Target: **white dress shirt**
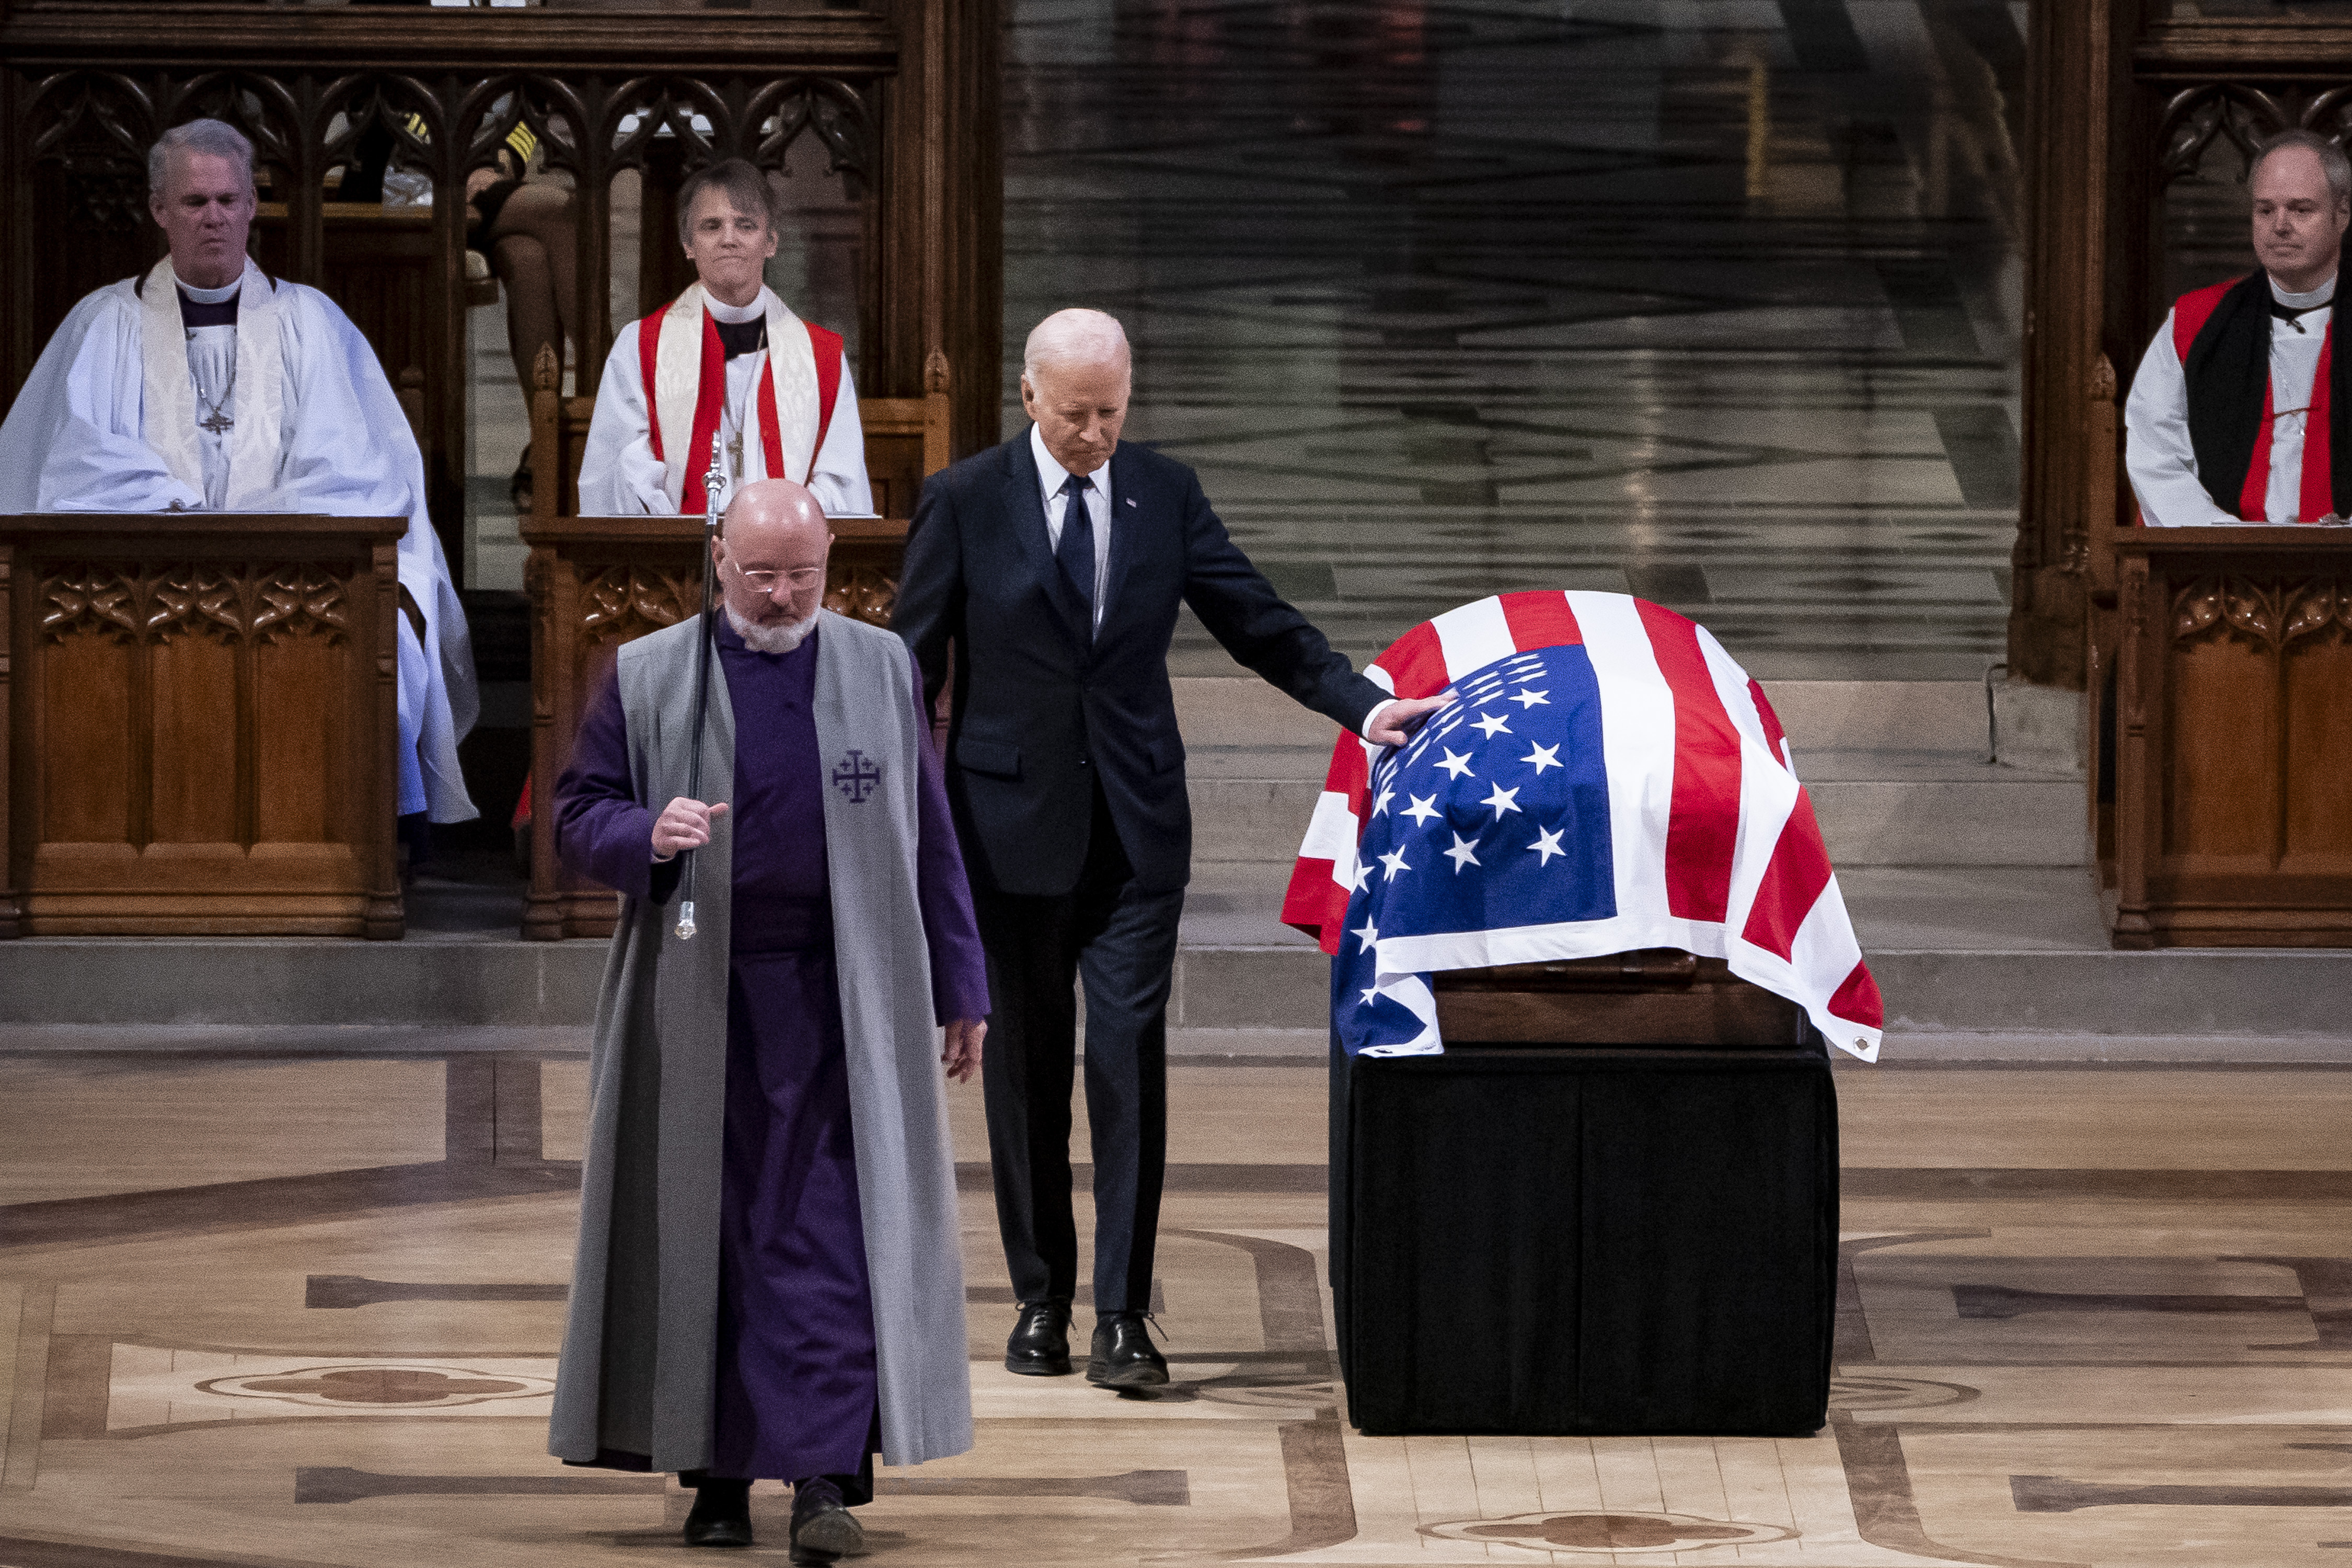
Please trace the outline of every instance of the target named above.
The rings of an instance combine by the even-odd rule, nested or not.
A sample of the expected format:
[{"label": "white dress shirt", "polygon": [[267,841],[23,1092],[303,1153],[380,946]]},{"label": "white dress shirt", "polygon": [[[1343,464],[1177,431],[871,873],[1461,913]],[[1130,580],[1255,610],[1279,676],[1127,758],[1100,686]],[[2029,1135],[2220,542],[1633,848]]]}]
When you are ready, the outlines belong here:
[{"label": "white dress shirt", "polygon": [[[2231,524],[2244,521],[2216,503],[2199,477],[2189,426],[2185,374],[2175,341],[2173,315],[2169,314],[2144,356],[2126,404],[2126,470],[2145,523],[2158,526]],[[2278,524],[2300,521],[2304,444],[2318,360],[2331,318],[2334,278],[2309,293],[2289,294],[2270,280],[2272,298],[2289,309],[2320,305],[2292,321],[2271,319],[2270,384],[2273,426],[2264,509],[2266,520]]]},{"label": "white dress shirt", "polygon": [[[1094,540],[1093,631],[1098,636],[1103,616],[1109,555],[1111,501],[1108,462],[1086,476],[1092,487],[1084,493]],[[1062,491],[1072,475],[1051,455],[1036,425],[1031,425],[1030,444],[1045,500],[1050,549],[1058,552],[1069,500]],[[1397,700],[1390,697],[1375,704],[1366,714],[1359,732],[1366,734],[1381,712]]]}]

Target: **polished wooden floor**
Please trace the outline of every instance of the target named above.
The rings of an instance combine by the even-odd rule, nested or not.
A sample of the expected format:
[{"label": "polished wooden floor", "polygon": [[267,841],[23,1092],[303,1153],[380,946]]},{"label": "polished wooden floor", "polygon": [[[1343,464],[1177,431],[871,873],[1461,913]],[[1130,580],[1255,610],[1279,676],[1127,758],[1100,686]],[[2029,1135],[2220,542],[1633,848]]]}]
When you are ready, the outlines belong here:
[{"label": "polished wooden floor", "polygon": [[[979,1446],[963,1458],[891,1476],[867,1513],[876,1564],[1738,1563],[1839,1568],[1938,1563],[2229,1567],[2352,1563],[2352,1073],[2330,1070],[1842,1069],[1846,1256],[1833,1424],[1808,1440],[1367,1438],[1348,1428],[1334,1398],[1324,1278],[1323,1069],[1266,1060],[1179,1064],[1159,1289],[1176,1383],[1158,1399],[1119,1399],[1068,1380],[1015,1380],[995,1365],[1009,1299],[985,1189],[977,1089],[957,1096]],[[567,1471],[543,1456],[543,1423],[572,1234],[583,1066],[577,1058],[294,1059],[121,1052],[0,1057],[0,1563],[14,1568],[173,1568],[173,1564],[569,1564],[675,1556],[685,1499],[657,1479]],[[781,1560],[784,1493],[761,1489],[761,1554]]]}]

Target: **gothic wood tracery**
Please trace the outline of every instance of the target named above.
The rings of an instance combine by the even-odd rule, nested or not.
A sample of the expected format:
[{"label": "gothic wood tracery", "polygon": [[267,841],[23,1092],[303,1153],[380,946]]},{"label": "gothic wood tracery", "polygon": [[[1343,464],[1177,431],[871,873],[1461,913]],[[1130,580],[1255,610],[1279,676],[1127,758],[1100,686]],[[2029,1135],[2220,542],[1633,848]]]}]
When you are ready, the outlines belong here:
[{"label": "gothic wood tracery", "polygon": [[40,584],[43,637],[54,644],[82,634],[101,636],[124,644],[145,644],[194,636],[228,641],[280,641],[310,635],[339,644],[350,635],[346,575],[306,562],[259,565],[204,563],[121,566],[100,563],[75,563],[54,568]]}]

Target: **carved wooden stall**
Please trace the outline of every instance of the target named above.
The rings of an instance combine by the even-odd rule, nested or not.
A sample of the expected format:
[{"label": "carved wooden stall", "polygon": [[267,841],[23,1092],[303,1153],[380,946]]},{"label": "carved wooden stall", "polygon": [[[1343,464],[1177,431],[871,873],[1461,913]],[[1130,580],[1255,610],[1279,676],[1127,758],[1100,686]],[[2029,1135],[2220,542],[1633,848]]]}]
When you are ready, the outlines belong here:
[{"label": "carved wooden stall", "polygon": [[8,843],[0,875],[0,935],[319,933],[397,939],[404,928],[394,835],[396,731],[396,543],[406,520],[185,513],[121,516],[82,513],[0,518],[0,727],[7,765],[0,802]]},{"label": "carved wooden stall", "polygon": [[[81,293],[142,268],[161,253],[160,235],[143,215],[144,152],[163,128],[207,114],[246,130],[286,207],[281,236],[262,235],[288,277],[340,293],[323,182],[362,132],[379,125],[392,132],[402,163],[430,172],[434,189],[421,395],[430,497],[452,565],[461,569],[467,414],[463,394],[465,178],[520,122],[538,137],[548,167],[575,186],[581,293],[593,306],[611,294],[611,187],[623,170],[651,174],[657,210],[664,182],[729,154],[777,169],[797,142],[864,197],[858,385],[877,397],[919,397],[952,365],[965,393],[951,412],[952,450],[967,454],[996,439],[1001,297],[997,0],[877,0],[871,7],[759,14],[651,4],[634,16],[625,8],[436,9],[14,1],[0,7],[0,169],[11,211],[0,262],[0,389],[13,395],[52,329]],[[588,309],[574,345],[574,390],[592,395],[614,330],[604,309]]]},{"label": "carved wooden stall", "polygon": [[2352,529],[2265,527],[2136,531],[2120,540],[2119,749],[2116,773],[2117,946],[2131,948],[2185,945],[2352,946],[2352,811],[2345,807],[2352,767]]},{"label": "carved wooden stall", "polygon": [[[2023,484],[2008,655],[2013,677],[2084,691],[2090,815],[2104,879],[2117,888],[2134,854],[2145,870],[2163,811],[2190,812],[2173,826],[2189,832],[2208,773],[2139,782],[2158,792],[2130,828],[2122,820],[2130,775],[2119,716],[2121,661],[2148,657],[2124,627],[2123,570],[2147,548],[2122,468],[2122,405],[2141,356],[2179,292],[2253,268],[2239,183],[2253,148],[2273,132],[2303,126],[2342,144],[2352,132],[2352,70],[2340,24],[2305,16],[2200,16],[2160,0],[2087,0],[2032,8],[2026,203]],[[2167,920],[2118,926],[2119,943],[2256,941]],[[2178,710],[2166,722],[2232,734],[2240,716],[2225,708],[2211,713]],[[2324,921],[2294,937],[2282,931],[2262,940],[2347,942],[2352,935],[2319,936]],[[2140,760],[2189,764],[2194,750],[2156,748]],[[2231,549],[2274,531],[2230,529]]]},{"label": "carved wooden stall", "polygon": [[2232,212],[2167,213],[2168,197],[2188,184],[2239,177],[2246,156],[2264,136],[2299,125],[2342,142],[2352,129],[2352,68],[2339,22],[2292,17],[2176,16],[2165,0],[2088,0],[2032,8],[2025,204],[2024,469],[2009,654],[2012,674],[2042,684],[2083,689],[2103,640],[2098,624],[2115,606],[2115,556],[2104,542],[2132,521],[2130,490],[2119,475],[2120,404],[2141,356],[2178,291],[2253,268],[2243,225]]},{"label": "carved wooden stall", "polygon": [[[533,793],[542,798],[566,766],[578,725],[621,645],[697,612],[700,604],[699,519],[677,517],[577,517],[577,481],[592,407],[590,400],[561,396],[551,354],[542,354],[533,404],[534,514],[522,528],[531,550],[528,579],[532,603]],[[859,414],[878,519],[835,519],[825,604],[832,610],[887,626],[893,610],[911,509],[924,477],[948,462],[950,403],[943,384],[915,399],[859,398]],[[552,813],[535,809],[529,826],[530,880],[521,935],[535,940],[610,935],[617,918],[614,894],[564,869],[555,857]]]}]

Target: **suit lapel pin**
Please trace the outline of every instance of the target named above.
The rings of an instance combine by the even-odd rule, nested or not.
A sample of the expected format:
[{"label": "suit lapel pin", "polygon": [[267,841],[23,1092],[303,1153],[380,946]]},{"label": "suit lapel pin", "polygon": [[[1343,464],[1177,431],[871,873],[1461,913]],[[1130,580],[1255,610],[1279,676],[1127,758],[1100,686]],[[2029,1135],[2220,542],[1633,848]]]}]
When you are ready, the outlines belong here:
[{"label": "suit lapel pin", "polygon": [[1127,505],[1133,508],[1138,506],[1138,502],[1132,497],[1125,498]]}]

